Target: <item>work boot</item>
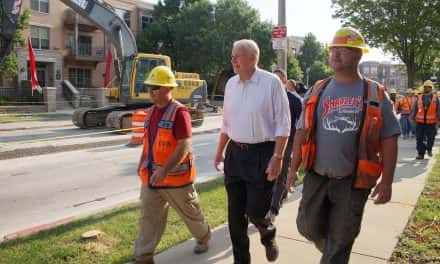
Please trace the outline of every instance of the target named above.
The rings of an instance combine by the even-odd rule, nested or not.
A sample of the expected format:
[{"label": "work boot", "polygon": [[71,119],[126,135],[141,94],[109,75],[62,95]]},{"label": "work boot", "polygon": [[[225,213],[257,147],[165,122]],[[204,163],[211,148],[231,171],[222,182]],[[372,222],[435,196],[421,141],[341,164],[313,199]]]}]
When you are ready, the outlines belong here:
[{"label": "work boot", "polygon": [[424,155],[417,155],[416,158],[416,160],[423,160],[424,159]]},{"label": "work boot", "polygon": [[427,153],[429,157],[432,157],[433,156],[432,151],[433,150],[428,150]]},{"label": "work boot", "polygon": [[279,253],[279,249],[275,241],[275,240],[271,243],[269,243],[265,245],[266,257],[269,262],[274,262],[278,257]]},{"label": "work boot", "polygon": [[209,241],[208,241],[204,243],[197,241],[197,242],[193,250],[194,253],[197,254],[201,254],[207,252],[209,248]]}]

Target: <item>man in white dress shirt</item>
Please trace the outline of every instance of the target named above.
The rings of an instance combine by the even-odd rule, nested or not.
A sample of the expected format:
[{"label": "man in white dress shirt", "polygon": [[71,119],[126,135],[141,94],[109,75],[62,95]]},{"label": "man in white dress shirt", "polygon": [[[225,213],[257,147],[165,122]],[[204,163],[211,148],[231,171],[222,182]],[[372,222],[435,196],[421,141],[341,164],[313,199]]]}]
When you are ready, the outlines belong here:
[{"label": "man in white dress shirt", "polygon": [[[291,129],[289,106],[285,90],[278,77],[273,74],[258,68],[259,52],[258,45],[252,40],[243,39],[235,42],[233,46],[231,61],[236,75],[227,82],[225,90],[223,120],[215,160],[215,168],[219,171],[219,164],[224,161],[225,186],[228,197],[228,221],[233,250],[235,264],[248,264],[251,260],[249,250],[249,238],[247,232],[249,220],[256,226],[260,233],[261,243],[265,246],[266,256],[269,261],[275,261],[278,256],[278,247],[275,241],[276,229],[271,219],[267,217],[271,202],[274,183],[281,171],[285,146]],[[227,144],[225,155],[223,153]]]}]

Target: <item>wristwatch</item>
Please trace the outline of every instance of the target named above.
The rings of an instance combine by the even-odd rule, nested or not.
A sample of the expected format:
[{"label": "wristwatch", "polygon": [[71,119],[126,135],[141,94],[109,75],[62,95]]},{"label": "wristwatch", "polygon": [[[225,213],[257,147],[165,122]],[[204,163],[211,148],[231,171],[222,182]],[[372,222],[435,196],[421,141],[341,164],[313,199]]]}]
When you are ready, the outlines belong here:
[{"label": "wristwatch", "polygon": [[274,158],[282,160],[280,159],[283,159],[283,155],[275,153],[273,155]]}]

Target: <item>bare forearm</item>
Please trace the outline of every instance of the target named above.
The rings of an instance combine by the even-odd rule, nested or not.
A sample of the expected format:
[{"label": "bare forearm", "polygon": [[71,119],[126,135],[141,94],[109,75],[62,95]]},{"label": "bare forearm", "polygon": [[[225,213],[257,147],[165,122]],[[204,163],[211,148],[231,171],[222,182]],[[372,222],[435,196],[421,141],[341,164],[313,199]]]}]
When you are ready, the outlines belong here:
[{"label": "bare forearm", "polygon": [[182,139],[178,141],[178,144],[176,148],[170,157],[167,161],[163,166],[166,172],[170,171],[183,161],[183,160],[188,153],[189,153],[191,144],[191,140],[192,139],[188,138],[186,139]]},{"label": "bare forearm", "polygon": [[397,144],[398,140],[398,136],[393,136],[382,141],[383,164],[383,166],[382,180],[381,181],[387,184],[392,184],[393,180],[394,173],[397,160],[398,147]]},{"label": "bare forearm", "polygon": [[300,159],[302,158],[301,147],[305,142],[305,130],[301,129],[299,130],[297,130],[294,138],[293,151],[293,156],[291,162],[291,169],[295,171],[298,171],[300,165],[302,160]]},{"label": "bare forearm", "polygon": [[223,153],[223,151],[226,145],[229,140],[229,136],[228,135],[224,133],[220,133],[218,146],[217,147],[217,152],[215,153],[219,154]]},{"label": "bare forearm", "polygon": [[286,145],[288,138],[289,137],[277,137],[276,136],[275,141],[274,155],[280,157],[284,156],[284,153]]}]

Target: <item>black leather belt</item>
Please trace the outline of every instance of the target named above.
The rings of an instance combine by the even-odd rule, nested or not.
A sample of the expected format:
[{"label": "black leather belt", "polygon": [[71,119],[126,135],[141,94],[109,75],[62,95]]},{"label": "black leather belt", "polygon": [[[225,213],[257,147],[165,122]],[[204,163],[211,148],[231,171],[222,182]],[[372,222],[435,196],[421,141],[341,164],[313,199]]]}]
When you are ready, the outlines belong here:
[{"label": "black leather belt", "polygon": [[271,141],[267,141],[259,143],[252,143],[254,144],[248,143],[243,143],[232,140],[229,141],[241,149],[247,149],[261,147],[266,146],[270,144],[274,144],[276,142]]}]

